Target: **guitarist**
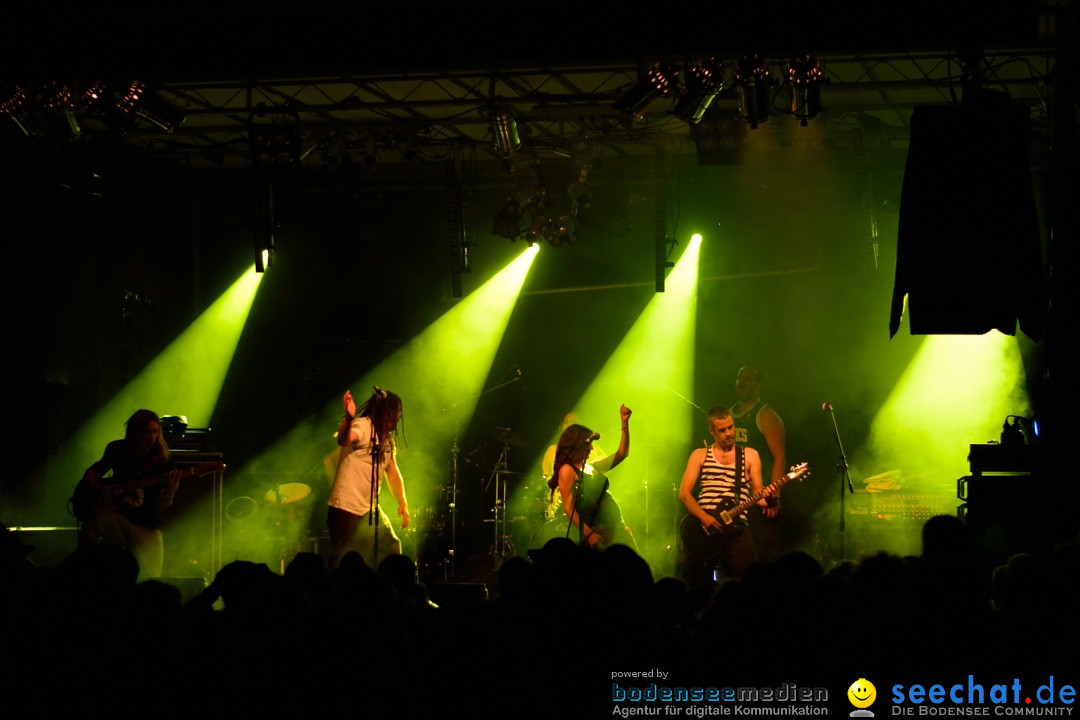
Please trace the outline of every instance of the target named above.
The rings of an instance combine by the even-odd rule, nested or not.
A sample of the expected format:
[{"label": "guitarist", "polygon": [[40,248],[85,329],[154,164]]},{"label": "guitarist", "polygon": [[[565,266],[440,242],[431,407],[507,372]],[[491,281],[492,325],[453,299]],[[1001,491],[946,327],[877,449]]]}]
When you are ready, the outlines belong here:
[{"label": "guitarist", "polygon": [[[728,408],[717,406],[707,412],[708,430],[714,441],[710,446],[692,451],[680,485],[679,497],[694,519],[687,517],[683,524],[697,521],[712,540],[709,553],[696,555],[687,551],[685,542],[681,577],[692,585],[707,581],[712,570],[719,566],[727,576],[741,577],[756,558],[754,543],[746,526],[746,514],[741,515],[731,526],[726,527],[717,517],[721,511],[762,490],[760,455],[755,449],[736,445],[734,421]],[[758,504],[765,508],[766,502],[764,497]]]},{"label": "guitarist", "polygon": [[175,469],[161,431],[160,420],[154,412],[140,408],[127,421],[124,439],[110,442],[106,447],[102,458],[87,469],[74,495],[75,513],[81,524],[79,535],[79,546],[98,544],[115,545],[129,549],[138,561],[141,575],[160,578],[163,560],[162,513],[171,505],[183,473]]}]

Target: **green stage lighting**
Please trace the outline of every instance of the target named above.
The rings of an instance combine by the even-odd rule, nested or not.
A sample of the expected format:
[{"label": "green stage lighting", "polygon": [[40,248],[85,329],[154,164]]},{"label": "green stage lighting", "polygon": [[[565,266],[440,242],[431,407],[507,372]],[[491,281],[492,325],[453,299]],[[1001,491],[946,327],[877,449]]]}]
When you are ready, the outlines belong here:
[{"label": "green stage lighting", "polygon": [[[657,557],[663,546],[671,542],[671,502],[649,504],[645,485],[650,476],[666,487],[676,481],[694,444],[695,427],[702,424],[680,395],[693,397],[698,264],[701,244],[700,236],[693,237],[667,279],[667,292],[655,294],[578,402],[573,405],[579,422],[601,432],[599,446],[608,453],[614,452],[619,442],[618,408],[623,403],[633,410],[631,457],[611,474],[612,491],[623,507],[625,518],[638,535],[639,549],[658,573],[674,572]],[[643,529],[647,521],[651,531],[650,547],[644,547]]]},{"label": "green stage lighting", "polygon": [[992,331],[982,336],[931,336],[926,338],[872,423],[868,458],[861,463],[874,472],[899,468],[931,480],[947,491],[952,491],[957,478],[967,473],[968,445],[998,438],[1001,430],[1001,418],[1011,414],[1028,415],[1030,405],[1024,385],[1024,371],[1016,338]]},{"label": "green stage lighting", "polygon": [[100,458],[106,444],[123,436],[125,420],[137,409],[148,408],[161,415],[185,415],[192,427],[209,427],[217,400],[262,277],[249,269],[180,335],[120,390],[77,431],[61,452],[52,459],[46,469],[48,478],[56,481],[55,492],[68,493],[86,468]]},{"label": "green stage lighting", "polygon": [[[431,505],[430,499],[436,492],[432,478],[444,478],[454,435],[467,427],[516,301],[539,246],[526,247],[514,261],[457,304],[393,354],[350,384],[358,405],[366,399],[373,384],[394,391],[403,397],[405,441],[399,449],[399,458],[411,506],[417,508]],[[337,447],[334,437],[341,412],[341,396],[329,399],[322,411],[304,420],[240,472],[259,475],[294,470],[303,472],[322,457],[330,471],[336,464]],[[395,517],[396,505],[391,493],[383,493],[384,511]]]}]

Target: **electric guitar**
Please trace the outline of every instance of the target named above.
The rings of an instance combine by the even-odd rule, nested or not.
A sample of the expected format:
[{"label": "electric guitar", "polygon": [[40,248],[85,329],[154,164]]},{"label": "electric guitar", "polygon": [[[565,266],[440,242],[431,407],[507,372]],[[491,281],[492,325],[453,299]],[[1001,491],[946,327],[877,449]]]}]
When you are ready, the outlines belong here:
[{"label": "electric guitar", "polygon": [[[78,483],[69,502],[69,512],[78,520],[85,521],[98,509],[103,507],[124,508],[131,510],[141,507],[145,500],[145,489],[168,482],[168,471],[162,473],[147,475],[138,475],[125,483],[117,483],[99,482],[97,490],[91,487],[85,476]],[[200,477],[225,470],[225,464],[221,462],[200,462],[179,470],[180,478]]]},{"label": "electric guitar", "polygon": [[807,462],[791,467],[791,471],[752,496],[730,506],[718,506],[708,512],[722,524],[721,529],[706,527],[692,514],[685,515],[680,525],[680,534],[684,548],[688,556],[701,560],[711,559],[719,549],[722,536],[744,512],[763,498],[773,495],[783,485],[794,480],[800,481],[811,474]]}]

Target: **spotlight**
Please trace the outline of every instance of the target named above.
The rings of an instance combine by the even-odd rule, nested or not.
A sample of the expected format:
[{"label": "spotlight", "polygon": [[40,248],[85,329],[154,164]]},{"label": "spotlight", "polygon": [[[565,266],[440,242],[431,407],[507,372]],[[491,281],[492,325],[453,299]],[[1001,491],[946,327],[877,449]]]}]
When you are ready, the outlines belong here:
[{"label": "spotlight", "polygon": [[72,139],[76,139],[81,136],[82,130],[73,109],[74,103],[73,94],[66,84],[51,80],[43,85],[39,98],[39,106],[47,113],[54,117],[63,116],[66,128]]},{"label": "spotlight", "polygon": [[42,131],[31,115],[26,93],[19,84],[12,84],[5,87],[0,92],[0,116],[9,117],[26,137],[34,138],[41,135]]},{"label": "spotlight", "polygon": [[494,138],[496,152],[504,159],[509,159],[515,156],[520,150],[522,144],[516,120],[510,108],[492,108],[489,118],[492,134]]},{"label": "spotlight", "polygon": [[260,200],[260,214],[257,220],[254,237],[255,269],[257,273],[261,273],[274,265],[274,257],[275,235],[278,225],[275,213],[274,194],[274,186],[272,182],[267,182],[263,188],[262,196]]},{"label": "spotlight", "polygon": [[702,59],[689,70],[682,89],[673,109],[673,114],[692,125],[699,123],[715,98],[723,88],[724,66],[716,57]]},{"label": "spotlight", "polygon": [[523,209],[520,202],[515,198],[510,198],[500,211],[495,220],[493,232],[498,235],[514,241],[520,236],[523,218]]},{"label": "spotlight", "polygon": [[524,233],[524,239],[527,243],[532,244],[537,243],[543,240],[551,240],[552,236],[551,222],[544,207],[541,204],[533,216],[532,222],[529,227]]},{"label": "spotlight", "polygon": [[78,98],[75,105],[79,111],[84,112],[98,111],[100,103],[106,92],[107,88],[104,82],[98,80],[90,83],[78,94]]},{"label": "spotlight", "polygon": [[268,124],[251,122],[249,126],[249,143],[252,165],[258,168],[291,168],[299,166],[301,151],[301,139],[298,114],[293,113],[287,116],[291,122],[276,121]]},{"label": "spotlight", "polygon": [[173,133],[186,119],[186,115],[163,100],[150,90],[145,82],[134,79],[120,96],[116,105],[121,114],[125,116],[132,116],[146,120],[167,133]]},{"label": "spotlight", "polygon": [[657,62],[649,68],[644,77],[614,103],[614,107],[633,122],[640,120],[651,106],[659,99],[669,97],[674,91],[677,78],[677,73],[673,66],[661,62]]},{"label": "spotlight", "polygon": [[576,243],[577,237],[574,212],[568,212],[559,216],[547,238],[549,242],[553,247],[560,248],[567,247]]},{"label": "spotlight", "polygon": [[829,81],[825,76],[820,63],[813,55],[808,53],[791,58],[786,68],[786,83],[790,92],[790,112],[800,119],[800,124],[804,126],[821,111],[820,88]]},{"label": "spotlight", "polygon": [[256,247],[255,252],[255,271],[258,273],[263,273],[267,267],[271,264],[270,260],[271,256],[269,248],[261,247]]},{"label": "spotlight", "polygon": [[125,115],[133,115],[137,107],[141,104],[143,96],[146,92],[147,88],[145,83],[141,81],[136,80],[131,82],[123,93],[118,97],[115,108]]},{"label": "spotlight", "polygon": [[266,272],[267,268],[273,268],[273,228],[267,230],[265,229],[255,234],[255,272]]},{"label": "spotlight", "polygon": [[759,54],[742,56],[735,67],[735,81],[738,91],[742,115],[750,124],[752,129],[756,129],[760,123],[768,120],[772,113],[771,90],[777,85],[769,69]]}]

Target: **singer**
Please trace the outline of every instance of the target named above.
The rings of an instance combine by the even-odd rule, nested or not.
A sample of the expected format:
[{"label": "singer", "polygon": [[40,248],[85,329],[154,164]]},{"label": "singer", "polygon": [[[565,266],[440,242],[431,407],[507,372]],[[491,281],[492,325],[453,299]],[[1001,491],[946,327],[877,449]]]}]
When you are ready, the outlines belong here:
[{"label": "singer", "polygon": [[[397,512],[403,529],[408,526],[410,518],[403,479],[396,460],[396,441],[397,427],[403,416],[401,400],[395,393],[375,387],[373,393],[360,409],[359,414],[350,391],[346,391],[343,398],[344,415],[339,424],[337,438],[340,449],[338,465],[328,502],[327,524],[331,542],[329,569],[335,570],[342,556],[356,550],[373,569],[387,555],[401,553],[401,544],[385,514],[379,509],[378,492],[384,476],[398,504]],[[374,509],[375,518],[369,517]]]},{"label": "singer", "polygon": [[555,489],[559,491],[570,524],[578,528],[581,545],[589,548],[599,549],[615,543],[622,543],[637,548],[633,534],[623,521],[619,505],[609,491],[609,481],[602,473],[615,467],[628,456],[630,443],[629,421],[632,411],[623,404],[620,408],[621,431],[619,445],[614,453],[593,464],[588,462],[592,443],[601,436],[581,424],[571,424],[563,431],[556,448],[553,474],[548,482],[553,500]]}]

